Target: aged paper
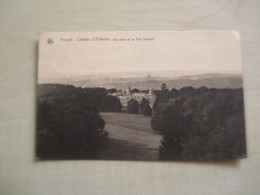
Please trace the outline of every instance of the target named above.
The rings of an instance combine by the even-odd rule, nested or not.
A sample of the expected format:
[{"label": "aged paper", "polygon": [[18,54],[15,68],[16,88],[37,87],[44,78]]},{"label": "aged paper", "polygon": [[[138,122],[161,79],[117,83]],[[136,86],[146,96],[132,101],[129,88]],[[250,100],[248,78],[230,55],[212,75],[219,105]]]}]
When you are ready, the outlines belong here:
[{"label": "aged paper", "polygon": [[119,160],[199,160],[234,159],[246,157],[245,128],[242,69],[240,37],[238,32],[230,31],[170,32],[148,32],[55,32],[43,33],[40,38],[39,51],[37,100],[37,133],[36,156],[40,159],[96,159]]}]

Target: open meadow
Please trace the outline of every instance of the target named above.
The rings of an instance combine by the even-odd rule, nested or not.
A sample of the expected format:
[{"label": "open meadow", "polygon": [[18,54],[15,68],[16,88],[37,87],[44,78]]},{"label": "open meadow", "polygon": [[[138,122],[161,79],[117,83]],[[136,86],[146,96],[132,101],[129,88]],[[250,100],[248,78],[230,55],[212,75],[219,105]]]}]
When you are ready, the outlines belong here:
[{"label": "open meadow", "polygon": [[109,138],[104,148],[100,153],[100,159],[134,160],[154,160],[159,159],[159,147],[161,140],[161,136],[153,132],[151,128],[150,121],[151,118],[146,116],[126,113],[100,113],[105,122],[105,131],[107,131],[109,135]]}]

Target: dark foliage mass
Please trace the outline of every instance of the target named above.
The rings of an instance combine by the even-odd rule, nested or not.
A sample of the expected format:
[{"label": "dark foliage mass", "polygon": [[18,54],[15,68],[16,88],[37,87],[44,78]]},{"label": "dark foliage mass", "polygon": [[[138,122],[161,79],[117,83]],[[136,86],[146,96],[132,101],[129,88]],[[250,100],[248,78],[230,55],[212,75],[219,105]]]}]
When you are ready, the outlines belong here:
[{"label": "dark foliage mass", "polygon": [[111,93],[116,93],[117,91],[117,89],[113,88],[107,90],[109,94],[110,93],[113,94]]},{"label": "dark foliage mass", "polygon": [[156,90],[158,91],[154,91],[155,96],[156,94],[156,99],[154,104],[153,106],[154,110],[159,104],[164,103],[172,96],[171,92],[170,94],[169,91],[166,90],[162,91]]},{"label": "dark foliage mass", "polygon": [[243,98],[243,92],[242,88],[234,89],[210,89],[203,87],[196,89],[192,87],[186,87],[179,90],[173,89],[169,92],[161,92],[157,93],[157,99],[154,107],[155,111],[151,120],[151,125],[153,130],[159,132],[163,135],[163,138],[160,149],[160,158],[165,159],[218,159],[237,158],[246,156],[245,129]]},{"label": "dark foliage mass", "polygon": [[149,101],[147,99],[143,98],[141,103],[140,106],[141,113],[145,116],[151,116],[152,114],[152,110],[150,106]]},{"label": "dark foliage mass", "polygon": [[68,101],[72,101],[87,104],[94,106],[98,108],[100,107],[101,101],[108,93],[108,91],[104,88],[82,88],[78,87],[78,88],[71,85],[53,84],[41,84],[43,85],[38,85],[38,92],[37,90],[38,99],[48,99],[48,101],[52,101],[52,99],[58,100],[57,101],[57,103],[61,105]]},{"label": "dark foliage mass", "polygon": [[102,100],[101,99],[100,110],[102,112],[121,112],[122,106],[119,99],[117,97],[111,96],[104,96]]},{"label": "dark foliage mass", "polygon": [[135,88],[131,90],[131,93],[140,93],[140,90]]},{"label": "dark foliage mass", "polygon": [[98,106],[101,98],[106,95],[106,91],[102,88],[92,89],[82,89],[71,86],[59,85],[39,85],[38,90],[37,113],[37,157],[46,159],[55,158],[92,158],[97,157],[100,148],[106,139],[107,134],[104,130],[105,123],[99,114]]},{"label": "dark foliage mass", "polygon": [[137,114],[139,111],[139,104],[137,100],[133,99],[132,99],[128,101],[127,104],[127,109],[129,113]]},{"label": "dark foliage mass", "polygon": [[[201,87],[200,88],[184,87],[179,90],[175,89],[168,90],[163,84],[162,90],[155,90],[156,100],[153,107],[154,111],[151,120],[152,129],[163,136],[159,152],[161,159],[205,160],[214,159],[225,159],[246,157],[245,129],[244,111],[243,98],[243,88],[229,89],[221,89]],[[109,96],[108,93],[116,92],[116,89],[94,88],[78,88],[70,85],[47,84],[38,86],[37,111],[37,157],[45,159],[58,158],[97,158],[100,150],[105,142],[108,135],[104,129],[105,123],[98,112],[121,112],[122,106],[118,98],[113,96]],[[140,105],[140,110],[143,115],[148,116],[152,115],[152,111],[148,99],[143,99]],[[132,99],[127,102],[127,109],[129,113],[137,114],[139,111],[139,104],[137,100]]]}]

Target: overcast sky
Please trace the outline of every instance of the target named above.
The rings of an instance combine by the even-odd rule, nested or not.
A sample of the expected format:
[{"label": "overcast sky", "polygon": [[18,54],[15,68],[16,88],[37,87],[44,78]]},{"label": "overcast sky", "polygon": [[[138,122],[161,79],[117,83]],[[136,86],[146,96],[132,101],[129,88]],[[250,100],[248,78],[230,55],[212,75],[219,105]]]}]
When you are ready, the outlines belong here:
[{"label": "overcast sky", "polygon": [[[40,80],[49,77],[54,77],[58,75],[81,75],[116,72],[129,72],[129,74],[134,71],[187,71],[210,72],[242,72],[240,41],[238,33],[228,31],[205,31],[203,32],[102,32],[72,33],[46,33],[41,36],[39,52],[39,61],[38,76]],[[91,39],[95,37],[110,38],[110,41],[77,41],[78,39],[87,38]],[[111,41],[114,39],[122,39],[130,37],[131,41]],[[47,42],[48,38],[53,38],[54,44],[48,44]],[[151,38],[155,40],[142,40],[144,38]],[[61,39],[66,40],[70,40],[71,37],[73,41],[62,41]],[[141,41],[135,39],[140,37]]]}]

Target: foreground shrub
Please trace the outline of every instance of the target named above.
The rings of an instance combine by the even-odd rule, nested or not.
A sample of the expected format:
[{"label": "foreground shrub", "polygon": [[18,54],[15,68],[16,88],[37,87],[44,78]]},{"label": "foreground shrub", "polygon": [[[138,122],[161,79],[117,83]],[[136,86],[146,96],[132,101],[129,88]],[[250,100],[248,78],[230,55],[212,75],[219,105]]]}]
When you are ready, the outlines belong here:
[{"label": "foreground shrub", "polygon": [[68,102],[62,106],[54,106],[50,105],[47,101],[38,101],[37,120],[37,150],[36,148],[37,157],[42,158],[92,158],[97,157],[100,148],[104,142],[107,136],[107,134],[104,130],[105,123],[101,117],[100,117],[98,109],[95,107],[87,105],[78,105],[77,102]]}]

